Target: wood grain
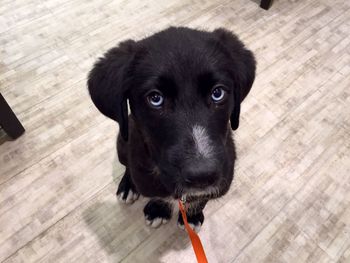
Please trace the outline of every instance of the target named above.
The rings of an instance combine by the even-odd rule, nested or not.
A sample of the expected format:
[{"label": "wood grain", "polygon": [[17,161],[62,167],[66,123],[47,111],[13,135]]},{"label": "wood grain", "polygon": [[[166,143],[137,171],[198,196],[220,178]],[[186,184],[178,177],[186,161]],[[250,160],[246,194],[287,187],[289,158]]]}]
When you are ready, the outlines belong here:
[{"label": "wood grain", "polygon": [[0,32],[1,36],[0,89],[25,127],[27,132],[16,141],[7,141],[2,132],[0,143],[0,262],[194,262],[194,255],[187,236],[176,227],[176,216],[166,225],[154,230],[145,226],[142,211],[146,199],[141,199],[132,206],[119,205],[114,194],[124,168],[116,160],[115,139],[118,129],[116,124],[102,116],[91,103],[86,88],[86,76],[96,58],[120,41],[130,38],[139,39],[171,25],[180,25],[211,30],[218,27],[225,27],[236,32],[256,55],[258,63],[257,77],[252,91],[243,104],[240,129],[234,134],[237,145],[238,159],[234,184],[226,196],[209,204],[205,211],[206,219],[200,234],[210,262],[350,262],[350,2],[341,0],[298,0],[274,1],[274,5],[267,11],[260,9],[256,1],[242,0],[229,1],[205,0],[177,1],[78,1],[0,0]]}]

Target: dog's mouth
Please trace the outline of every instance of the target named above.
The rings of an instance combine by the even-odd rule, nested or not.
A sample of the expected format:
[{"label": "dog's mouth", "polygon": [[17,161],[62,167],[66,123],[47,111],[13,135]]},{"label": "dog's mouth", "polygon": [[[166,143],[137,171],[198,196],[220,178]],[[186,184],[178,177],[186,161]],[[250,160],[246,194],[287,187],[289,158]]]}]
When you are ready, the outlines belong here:
[{"label": "dog's mouth", "polygon": [[214,186],[209,186],[207,187],[202,189],[196,188],[189,188],[187,187],[183,188],[179,187],[175,189],[174,198],[177,199],[182,199],[184,198],[189,201],[191,200],[198,199],[212,199],[216,198],[220,196],[220,192],[218,187]]}]

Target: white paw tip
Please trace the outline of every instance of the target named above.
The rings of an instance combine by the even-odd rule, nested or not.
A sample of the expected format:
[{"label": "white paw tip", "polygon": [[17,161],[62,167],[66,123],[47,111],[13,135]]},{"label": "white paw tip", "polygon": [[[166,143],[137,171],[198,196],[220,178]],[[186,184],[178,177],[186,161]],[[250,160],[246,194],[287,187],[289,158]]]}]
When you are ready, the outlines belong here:
[{"label": "white paw tip", "polygon": [[192,223],[189,223],[189,225],[193,230],[195,227],[196,226]]},{"label": "white paw tip", "polygon": [[157,217],[158,218],[154,218],[153,220],[146,219],[146,225],[153,227],[151,228],[156,228],[160,226],[161,224],[165,224],[169,221],[166,219],[165,219]]},{"label": "white paw tip", "polygon": [[183,230],[185,230],[185,228],[183,224],[177,223],[178,227]]},{"label": "white paw tip", "polygon": [[123,202],[123,198],[124,192],[122,192],[118,194],[117,197],[118,201]]},{"label": "white paw tip", "polygon": [[[199,223],[195,225],[193,223],[189,223],[189,225],[196,233],[200,233],[199,232],[201,228],[201,223]],[[184,224],[177,223],[178,227],[183,230],[185,230],[185,228]]]},{"label": "white paw tip", "polygon": [[132,198],[133,201],[135,201],[139,198],[139,194],[137,193],[133,193]]},{"label": "white paw tip", "polygon": [[133,198],[133,193],[130,189],[127,196],[127,197],[125,201],[128,205],[129,204],[133,202],[134,201]]},{"label": "white paw tip", "polygon": [[153,220],[153,221],[151,225],[151,227],[155,228],[159,227],[162,223],[162,218],[156,218],[154,219]]},{"label": "white paw tip", "polygon": [[199,233],[201,229],[201,224],[200,223],[196,225],[195,225],[193,229],[196,233]]},{"label": "white paw tip", "polygon": [[128,204],[131,204],[139,198],[139,194],[138,193],[134,193],[134,192],[130,190],[129,189],[128,194],[126,198],[123,198],[125,194],[125,192],[122,192],[117,195],[117,198],[120,202]]}]

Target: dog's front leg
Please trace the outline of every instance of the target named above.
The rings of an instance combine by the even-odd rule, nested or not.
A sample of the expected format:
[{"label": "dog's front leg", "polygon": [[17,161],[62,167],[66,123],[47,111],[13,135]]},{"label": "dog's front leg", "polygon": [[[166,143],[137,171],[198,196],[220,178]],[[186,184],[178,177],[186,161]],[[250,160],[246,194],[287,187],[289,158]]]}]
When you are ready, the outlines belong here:
[{"label": "dog's front leg", "polygon": [[[206,205],[208,201],[209,200],[201,200],[189,203],[189,206],[186,211],[187,219],[188,222],[191,227],[194,231],[198,233],[199,232],[204,221],[204,217],[203,210]],[[180,228],[184,230],[184,222],[181,214],[179,211],[178,220],[178,225]]]},{"label": "dog's front leg", "polygon": [[172,215],[172,207],[173,209],[172,203],[171,203],[165,199],[157,198],[152,198],[146,205],[144,208],[144,215],[146,220],[146,224],[151,226],[155,228],[161,226],[159,225],[164,224],[168,222]]},{"label": "dog's front leg", "polygon": [[119,184],[118,189],[116,194],[119,201],[122,201],[120,202],[130,204],[132,203],[138,199],[140,194],[138,192],[136,189],[136,188],[131,179],[130,174],[128,167],[127,167],[120,183]]}]

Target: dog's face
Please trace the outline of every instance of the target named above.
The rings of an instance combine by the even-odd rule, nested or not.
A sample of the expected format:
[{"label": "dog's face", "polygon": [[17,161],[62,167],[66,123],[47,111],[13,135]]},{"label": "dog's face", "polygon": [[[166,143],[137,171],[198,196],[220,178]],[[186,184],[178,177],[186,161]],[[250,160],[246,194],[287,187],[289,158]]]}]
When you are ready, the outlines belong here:
[{"label": "dog's face", "polygon": [[233,151],[228,151],[227,147],[231,129],[237,129],[239,122],[240,104],[251,88],[255,74],[255,61],[253,56],[233,34],[222,29],[210,33],[183,28],[171,28],[138,42],[128,41],[109,51],[94,67],[89,76],[89,89],[93,100],[101,112],[119,123],[122,136],[126,141],[129,137],[126,99],[129,99],[131,114],[156,167],[160,171],[159,176],[165,187],[176,195],[195,189],[216,189],[224,183],[229,184],[228,179],[232,174]]}]

